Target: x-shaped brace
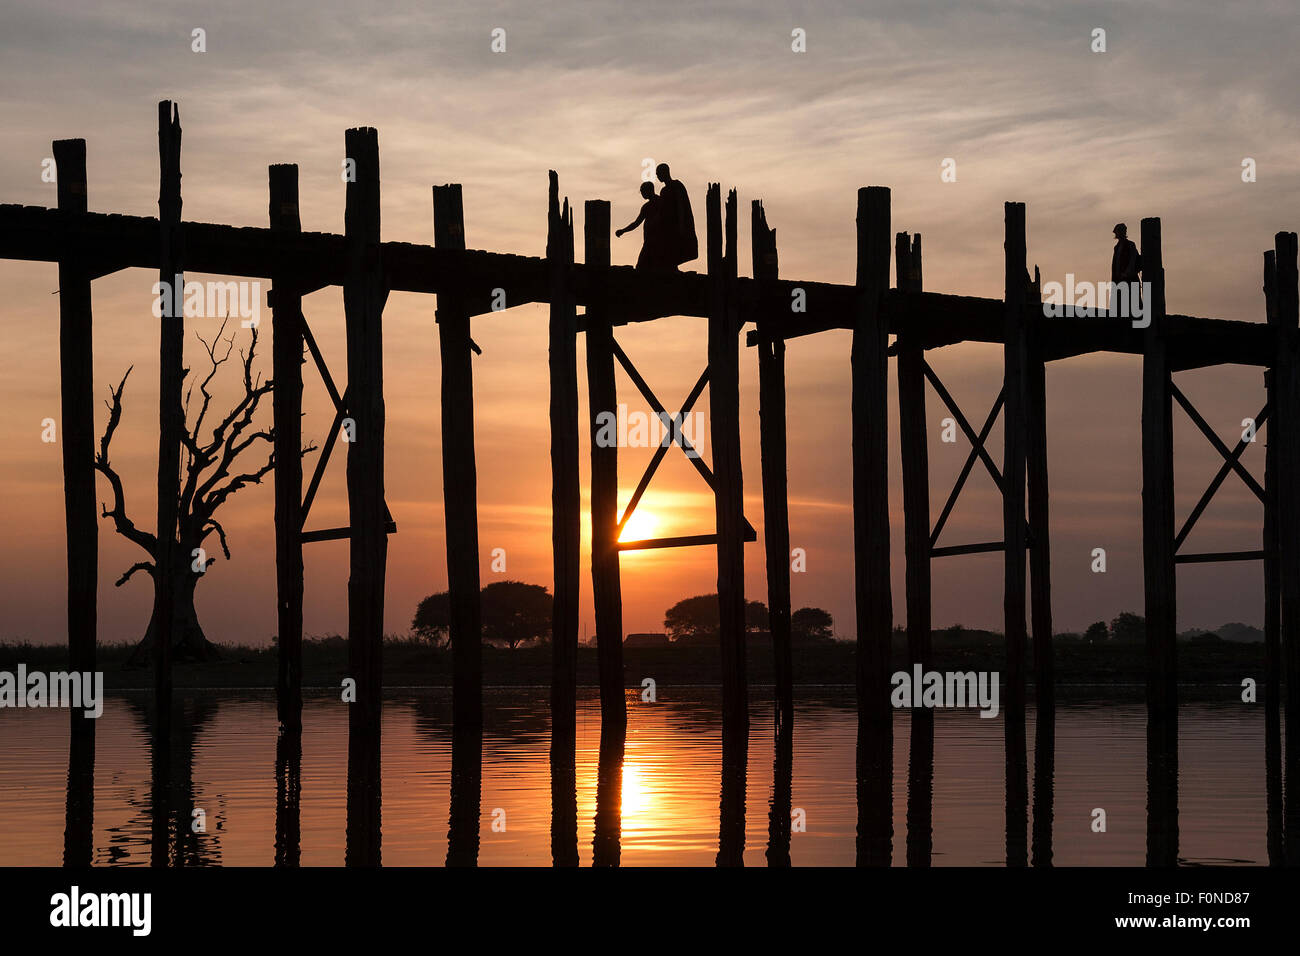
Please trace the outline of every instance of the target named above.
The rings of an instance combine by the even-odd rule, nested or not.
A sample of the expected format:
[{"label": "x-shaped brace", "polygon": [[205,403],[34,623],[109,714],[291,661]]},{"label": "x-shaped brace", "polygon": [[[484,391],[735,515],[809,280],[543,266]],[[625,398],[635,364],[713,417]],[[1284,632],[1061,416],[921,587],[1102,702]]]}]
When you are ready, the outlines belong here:
[{"label": "x-shaped brace", "polygon": [[[1224,459],[1223,464],[1189,515],[1175,539],[1175,552],[1181,547],[1197,521],[1230,471],[1235,471],[1244,482],[1263,504],[1266,500],[1266,493],[1255,478],[1240,464],[1240,457],[1250,442],[1242,438],[1231,452],[1181,391],[1171,382],[1171,394],[1209,441]],[[1271,407],[1266,403],[1255,420],[1256,430],[1267,421]]]},{"label": "x-shaped brace", "polygon": [[[693,408],[709,379],[709,368],[705,368],[685,400],[677,416],[670,416],[663,405],[617,342],[611,338],[613,354],[652,409],[666,426],[665,437],[658,447],[630,500],[617,526],[617,534],[621,534],[671,444],[680,445],[690,462],[712,490],[716,493],[713,473],[702,460],[698,452],[683,432],[682,424]],[[746,540],[756,540],[756,533],[751,524],[744,519],[744,532]]]}]

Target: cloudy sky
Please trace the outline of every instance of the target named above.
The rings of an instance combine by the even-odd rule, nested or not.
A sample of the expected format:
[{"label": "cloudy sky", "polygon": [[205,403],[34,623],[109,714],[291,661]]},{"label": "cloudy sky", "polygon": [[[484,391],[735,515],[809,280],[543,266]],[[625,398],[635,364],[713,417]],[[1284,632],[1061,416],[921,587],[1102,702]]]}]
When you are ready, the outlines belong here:
[{"label": "cloudy sky", "polygon": [[[539,256],[544,251],[547,169],[579,209],[586,198],[611,199],[616,226],[635,217],[643,159],[669,163],[691,192],[700,226],[707,182],[738,189],[745,238],[750,199],[761,198],[778,236],[783,277],[852,281],[855,189],[873,183],[893,187],[893,228],[923,233],[928,290],[1000,296],[1003,200],[1028,203],[1029,257],[1049,280],[1108,278],[1112,224],[1162,217],[1170,311],[1262,321],[1261,256],[1277,230],[1300,226],[1297,32],[1292,4],[1157,0],[1143,3],[754,2],[172,3],[0,1],[0,202],[55,205],[55,186],[40,177],[54,138],[86,138],[92,210],[157,214],[156,101],[170,97],[181,104],[185,219],[260,225],[266,222],[266,165],[299,163],[304,229],[342,231],[344,129],[365,124],[379,128],[385,239],[431,242],[431,184],[462,182],[470,246]],[[1064,631],[1141,606],[1139,360],[1093,355],[1048,369],[1055,620]],[[0,640],[64,641],[63,523],[59,446],[40,442],[41,419],[59,415],[56,271],[52,265],[5,262],[0,432]],[[480,527],[486,583],[490,548],[506,549],[508,577],[550,585],[545,307],[524,307],[475,321]],[[401,531],[390,540],[386,628],[404,632],[420,597],[446,587],[439,450],[439,369],[433,298],[394,293],[385,314],[389,503]],[[808,552],[808,572],[794,576],[794,604],[829,608],[841,635],[853,633],[847,332],[792,341],[789,353],[791,539]],[[149,313],[154,275],[133,269],[95,282],[95,388],[101,394],[135,363],[113,458],[127,483],[129,512],[151,525],[156,437],[158,323]],[[270,484],[245,491],[225,512],[234,561],[217,563],[200,589],[199,615],[213,640],[265,644],[275,630]],[[625,630],[659,630],[667,602],[713,588],[713,551],[695,548],[624,556]],[[619,339],[672,410],[703,368],[705,329],[701,319],[674,319],[619,331]],[[1179,570],[1181,628],[1262,619],[1259,565],[1191,566]],[[1000,627],[1001,560],[992,554],[936,561],[934,622]],[[112,581],[141,555],[104,525],[101,531],[100,639],[133,641],[142,633],[151,599],[143,577],[115,591]],[[1182,374],[1178,382],[1230,444],[1263,402],[1260,370],[1227,368]],[[712,505],[696,473],[674,452],[641,505],[664,534],[711,530]],[[345,629],[346,542],[308,545],[306,631],[320,635]],[[1001,349],[961,345],[930,358],[970,418],[982,420],[998,389]],[[1193,551],[1259,547],[1260,508],[1231,477],[1186,546]],[[991,481],[975,473],[944,534],[943,544],[997,539],[1002,518]],[[1214,451],[1176,412],[1178,517],[1186,514],[1218,466]],[[761,531],[755,355],[741,355],[746,514]],[[310,296],[304,309],[337,377],[345,376],[341,295],[335,288]],[[942,406],[930,394],[932,506],[936,515],[969,448],[937,440]],[[342,456],[334,461],[310,525],[345,524]],[[331,417],[325,392],[308,368],[306,435],[320,441]],[[893,437],[895,619],[902,623],[901,496]],[[766,599],[761,544],[746,549],[748,596]],[[624,494],[636,485],[649,450],[621,453]],[[187,359],[198,364],[196,332],[210,336],[217,323],[197,318],[187,328]],[[635,262],[639,239],[616,240],[615,263]],[[1089,572],[1093,548],[1107,548],[1108,572]],[[940,182],[940,164],[954,159],[957,182]],[[1257,182],[1241,181],[1245,157],[1257,161]],[[591,634],[590,587],[584,577],[584,629]],[[506,52],[491,52],[493,29],[505,29]],[[790,50],[795,28],[806,31],[807,52]],[[1094,29],[1106,30],[1106,52],[1092,52]],[[193,30],[205,30],[206,52],[191,51]],[[1258,476],[1263,443],[1245,455]],[[632,384],[620,377],[620,392],[639,408]]]}]

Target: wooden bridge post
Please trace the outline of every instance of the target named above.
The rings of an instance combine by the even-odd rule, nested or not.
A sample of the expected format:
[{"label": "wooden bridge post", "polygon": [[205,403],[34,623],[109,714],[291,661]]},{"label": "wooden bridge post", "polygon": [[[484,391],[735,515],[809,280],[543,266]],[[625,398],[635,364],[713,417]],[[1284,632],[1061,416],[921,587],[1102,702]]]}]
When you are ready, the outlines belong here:
[{"label": "wooden bridge post", "polygon": [[[910,327],[899,332],[897,339],[897,367],[905,540],[907,625],[909,664],[921,663],[927,672],[931,665],[931,609],[930,513],[923,329]],[[921,291],[920,284],[912,279],[914,257],[909,235],[904,232],[896,236],[896,260],[897,286],[900,291]],[[920,258],[920,236],[916,236],[916,261]]]},{"label": "wooden bridge post", "polygon": [[[1278,428],[1279,395],[1276,359],[1264,373],[1269,419],[1265,450],[1264,507],[1263,536],[1265,677],[1264,682],[1267,845],[1270,865],[1281,865],[1285,862],[1284,803],[1282,784],[1281,685],[1282,654],[1281,639],[1281,576],[1278,510],[1280,492],[1278,462],[1282,432]],[[1264,286],[1267,323],[1281,332],[1277,296],[1276,250],[1264,252]]]},{"label": "wooden bridge post", "polygon": [[[83,250],[65,251],[59,261],[61,440],[67,547],[67,613],[69,668],[77,672],[93,672],[96,668],[97,600],[97,518],[94,464],[93,336],[91,282]],[[93,787],[96,722],[74,707],[71,711],[69,764],[64,857],[64,866],[90,866],[93,854]],[[54,141],[59,211],[69,217],[87,212],[86,144],[82,139]]]},{"label": "wooden bridge post", "polygon": [[1004,463],[1003,468],[1004,586],[1004,615],[1007,650],[1007,690],[1004,708],[1004,741],[1006,753],[1006,789],[1007,865],[1019,866],[1027,864],[1027,823],[1028,803],[1025,722],[1026,578],[1026,459],[1027,415],[1026,368],[1028,363],[1024,312],[1027,289],[1025,204],[1010,202],[1005,203]]},{"label": "wooden bridge post", "polygon": [[856,673],[858,708],[857,773],[858,799],[857,862],[861,865],[889,866],[892,853],[892,708],[890,702],[892,607],[889,555],[888,426],[888,330],[879,305],[889,283],[890,247],[890,190],[885,186],[859,188],[857,206],[857,291],[851,356],[852,378],[852,440],[857,662]]},{"label": "wooden bridge post", "polygon": [[748,720],[747,687],[745,668],[745,621],[742,478],[739,429],[738,314],[733,289],[737,274],[736,225],[736,193],[732,189],[727,196],[724,246],[720,185],[710,183],[707,198],[708,232],[707,239],[710,298],[708,325],[708,361],[710,373],[710,430],[715,476],[715,504],[722,681],[724,740],[729,732],[747,738]]},{"label": "wooden bridge post", "polygon": [[576,340],[576,308],[570,289],[574,250],[573,221],[567,198],[561,208],[557,173],[549,172],[547,262],[550,303],[549,331],[550,443],[552,486],[552,534],[554,581],[552,623],[551,748],[552,784],[552,854],[555,865],[578,866],[576,806],[576,718],[581,512]]},{"label": "wooden bridge post", "polygon": [[[471,325],[469,311],[461,296],[453,292],[439,294],[437,309],[441,363],[442,458],[448,580],[450,603],[450,638],[453,654],[453,721],[465,728],[482,726],[482,654],[479,549],[478,539]],[[461,184],[450,184],[433,188],[435,247],[460,251],[466,248]]]},{"label": "wooden bridge post", "polygon": [[1144,334],[1142,419],[1144,592],[1147,658],[1148,752],[1148,802],[1147,865],[1176,866],[1178,841],[1177,790],[1176,588],[1172,422],[1172,378],[1163,326],[1165,317],[1165,294],[1160,219],[1146,217],[1141,224],[1142,281],[1150,283],[1150,301],[1146,303],[1148,325]]},{"label": "wooden bridge post", "polygon": [[165,308],[161,317],[160,348],[159,445],[157,477],[157,532],[158,552],[155,560],[153,621],[155,625],[153,655],[155,685],[156,735],[165,742],[170,736],[172,685],[171,665],[173,634],[172,598],[180,576],[188,571],[188,558],[176,553],[175,541],[178,522],[181,438],[185,427],[181,390],[184,376],[183,243],[180,225],[182,208],[180,161],[181,131],[178,108],[166,99],[158,104],[160,167],[159,219],[159,280],[172,289],[169,308]]},{"label": "wooden bridge post", "polygon": [[1036,866],[1051,865],[1053,833],[1055,729],[1055,700],[1050,571],[1049,478],[1047,455],[1048,439],[1046,404],[1046,365],[1043,351],[1044,319],[1041,310],[1041,286],[1036,266],[1032,297],[1027,302],[1031,309],[1027,318],[1027,355],[1025,381],[1027,439],[1026,452],[1030,584],[1030,618],[1035,688],[1035,726],[1032,853],[1031,862]]},{"label": "wooden bridge post", "polygon": [[349,670],[356,683],[356,701],[349,705],[348,865],[377,866],[380,861],[380,811],[379,784],[382,707],[382,644],[387,535],[384,495],[384,447],[385,413],[383,389],[382,314],[387,295],[380,256],[380,174],[377,132],[372,128],[355,128],[345,131],[347,157],[355,162],[355,178],[347,183],[345,216],[346,262],[343,290],[345,312],[348,385],[347,414],[355,422],[346,465],[350,531],[349,622]]},{"label": "wooden bridge post", "polygon": [[718,866],[743,865],[745,778],[749,727],[747,681],[745,666],[744,526],[739,418],[739,309],[734,289],[737,276],[737,194],[729,190],[723,221],[720,184],[711,183],[707,195],[707,248],[710,285],[707,347],[710,378],[710,434],[713,450],[722,680],[723,761]]},{"label": "wooden bridge post", "polygon": [[[618,444],[602,445],[598,440],[600,413],[618,415],[611,318],[607,297],[600,293],[598,304],[586,307],[586,351],[591,443],[591,482],[590,503],[592,570],[603,735],[605,726],[620,734],[626,725],[626,703],[623,685],[622,616],[618,529]],[[604,270],[610,266],[610,204],[606,200],[587,200],[584,209],[585,264]]]},{"label": "wooden bridge post", "polygon": [[[302,639],[304,582],[302,528],[302,474],[301,441],[303,340],[301,306],[302,299],[293,275],[279,270],[272,280],[272,356],[274,444],[274,514],[277,579],[277,643],[278,661],[277,698],[278,716],[282,731],[294,732],[301,728]],[[270,228],[289,235],[301,232],[297,165],[279,164],[268,167]]]},{"label": "wooden bridge post", "polygon": [[1277,417],[1279,428],[1277,447],[1278,487],[1278,537],[1280,544],[1282,659],[1286,692],[1284,747],[1286,864],[1294,867],[1300,860],[1300,784],[1300,355],[1297,351],[1297,323],[1300,318],[1300,292],[1297,281],[1297,233],[1278,232],[1275,237],[1277,321],[1280,345],[1276,369]]},{"label": "wooden bridge post", "polygon": [[[904,515],[905,575],[909,672],[911,665],[920,664],[925,672],[932,668],[931,630],[932,588],[929,486],[923,327],[908,327],[897,334],[897,370]],[[932,853],[933,732],[934,713],[926,708],[912,708],[910,719],[906,854],[907,866],[929,867]],[[899,232],[895,242],[896,287],[901,291],[921,291],[921,237]]]},{"label": "wooden bridge post", "polygon": [[[763,316],[765,310],[781,305],[760,301],[756,322],[759,332],[758,340],[760,409],[760,447],[769,620],[769,628],[773,642],[776,710],[774,730],[778,738],[793,725],[793,694],[791,628],[791,557],[788,510],[785,360],[785,342],[779,331],[773,331]],[[769,229],[761,202],[754,199],[751,210],[752,255],[755,280],[776,280],[778,276],[778,256],[774,229]]]},{"label": "wooden bridge post", "polygon": [[[95,453],[91,279],[83,250],[63,254],[59,261],[61,444],[64,487],[68,585],[67,606],[69,665],[72,671],[94,671],[96,654],[97,596],[97,520],[94,462]],[[70,217],[87,212],[86,143],[81,138],[53,142],[59,210]],[[94,726],[74,709],[72,722]]]}]

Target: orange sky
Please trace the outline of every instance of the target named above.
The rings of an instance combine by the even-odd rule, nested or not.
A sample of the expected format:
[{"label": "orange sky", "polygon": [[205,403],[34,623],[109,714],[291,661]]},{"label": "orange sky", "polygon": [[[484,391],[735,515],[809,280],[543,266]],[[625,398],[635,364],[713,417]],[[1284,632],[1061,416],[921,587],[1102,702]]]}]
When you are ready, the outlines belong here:
[{"label": "orange sky", "polygon": [[[161,17],[132,4],[56,16],[40,4],[17,4],[0,45],[0,110],[6,126],[0,201],[54,205],[56,188],[39,177],[52,138],[87,138],[91,210],[157,214],[156,100],[180,102],[186,219],[264,225],[267,163],[300,163],[303,229],[341,231],[343,129],[371,124],[380,130],[384,239],[431,242],[431,184],[463,182],[468,245],[538,256],[544,251],[546,169],[556,168],[582,236],[582,199],[611,199],[615,226],[635,217],[642,160],[668,161],[690,190],[702,231],[705,184],[739,188],[742,274],[749,274],[748,201],[761,197],[779,241],[782,277],[852,281],[855,188],[876,183],[893,187],[893,228],[923,233],[927,290],[1000,296],[1003,200],[1028,203],[1029,257],[1047,280],[1107,278],[1113,223],[1162,215],[1170,311],[1261,321],[1260,255],[1279,228],[1297,228],[1297,137],[1293,23],[1280,4],[1239,19],[1206,2],[1168,9],[1113,7],[1098,15],[1045,3],[1016,4],[1014,18],[992,5],[888,4],[868,15],[848,6],[678,5],[631,10],[612,4],[520,4],[398,5],[381,14],[328,3],[215,13],[202,3],[179,3]],[[1048,369],[1054,606],[1058,630],[1141,607],[1139,360],[1091,355]],[[0,609],[0,640],[62,641],[64,576],[60,449],[40,441],[41,419],[59,416],[56,274],[53,265],[0,262],[6,344],[0,355]],[[545,306],[475,319],[480,536],[485,584],[492,548],[506,548],[508,577],[550,585]],[[433,297],[394,293],[385,314],[388,502],[401,531],[390,539],[386,628],[404,632],[420,597],[446,587],[439,449],[438,354]],[[808,572],[793,576],[794,604],[829,608],[843,637],[853,632],[847,332],[792,341],[788,355],[791,542],[808,550]],[[157,322],[149,313],[154,274],[134,269],[95,282],[95,388],[99,396],[135,363],[114,455],[138,523],[152,524],[157,404]],[[213,640],[265,644],[275,629],[270,482],[242,493],[224,514],[235,560],[218,562],[199,591],[200,617]],[[713,551],[703,548],[624,555],[625,631],[659,630],[667,604],[714,588]],[[618,339],[671,411],[704,367],[705,322],[684,317],[619,330]],[[1257,564],[1181,568],[1179,627],[1260,621],[1262,592]],[[1001,558],[990,554],[935,562],[935,625],[1001,626]],[[1263,402],[1258,369],[1224,369],[1182,374],[1178,383],[1229,443]],[[135,640],[143,631],[151,598],[143,577],[116,591],[111,584],[139,553],[101,527],[101,640]],[[711,531],[712,504],[697,474],[674,451],[642,503],[665,534]],[[320,635],[345,628],[346,543],[308,544],[306,630]],[[981,421],[998,389],[1000,349],[963,345],[930,358],[970,418]],[[1259,505],[1232,477],[1187,544],[1192,551],[1258,548]],[[944,534],[945,545],[1000,537],[1000,507],[990,480],[977,470]],[[1176,415],[1178,519],[1187,513],[1218,465],[1215,454],[1187,421]],[[756,357],[741,354],[746,513],[761,533]],[[303,307],[338,380],[345,377],[340,290],[313,294]],[[968,447],[938,442],[939,401],[930,393],[932,508],[936,516]],[[334,460],[309,525],[345,524],[342,455]],[[891,439],[895,620],[902,623],[901,503],[896,430]],[[331,416],[327,396],[308,366],[304,434],[319,442]],[[766,600],[761,543],[746,548],[748,597]],[[620,453],[624,494],[634,488],[650,449]],[[195,330],[210,334],[216,323],[198,318],[187,327],[187,360],[197,361]],[[634,263],[640,239],[614,240],[614,262]],[[1109,52],[1088,50],[1092,26],[1109,28]],[[1092,548],[1108,549],[1108,573],[1089,573]],[[489,31],[508,29],[508,52],[491,54]],[[807,29],[808,53],[789,51],[792,27]],[[940,162],[956,159],[958,182],[940,183]],[[193,27],[207,30],[207,53],[190,52]],[[1258,182],[1241,182],[1240,161],[1257,159]],[[583,579],[584,631],[591,633],[589,576]],[[620,398],[645,409],[620,371]],[[1263,443],[1246,454],[1247,466],[1260,475]],[[51,74],[45,52],[58,47],[63,67]]]}]

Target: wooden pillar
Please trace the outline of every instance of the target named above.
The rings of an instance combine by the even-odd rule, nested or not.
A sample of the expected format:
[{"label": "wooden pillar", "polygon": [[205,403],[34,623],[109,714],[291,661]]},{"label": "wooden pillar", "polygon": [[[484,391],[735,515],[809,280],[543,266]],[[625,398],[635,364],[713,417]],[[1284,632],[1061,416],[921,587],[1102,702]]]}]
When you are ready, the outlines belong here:
[{"label": "wooden pillar", "polygon": [[[474,420],[471,327],[469,311],[461,295],[451,291],[439,293],[437,309],[441,363],[442,455],[448,579],[450,602],[450,638],[453,654],[453,722],[468,728],[482,725],[482,650]],[[433,188],[435,247],[462,251],[466,246],[461,185],[451,184]]]},{"label": "wooden pillar", "polygon": [[707,241],[709,288],[708,342],[710,423],[715,479],[715,511],[722,680],[723,761],[718,866],[743,866],[745,781],[749,720],[745,663],[744,528],[739,419],[739,310],[734,290],[737,273],[737,195],[729,190],[723,219],[720,184],[711,183],[707,195]]},{"label": "wooden pillar", "polygon": [[[920,664],[925,672],[932,668],[931,630],[932,596],[929,487],[923,327],[910,326],[899,331],[897,338],[897,377],[904,516],[905,576],[909,673],[913,664]],[[913,707],[910,717],[906,860],[908,866],[929,867],[932,853],[933,710]],[[901,232],[895,238],[896,287],[903,292],[921,292],[921,237]]]},{"label": "wooden pillar", "polygon": [[1176,866],[1178,838],[1177,804],[1176,580],[1175,576],[1171,372],[1163,330],[1165,301],[1160,219],[1147,217],[1141,223],[1143,280],[1150,283],[1149,324],[1144,333],[1142,422],[1143,504],[1143,548],[1147,661],[1148,751],[1148,802],[1147,865]]},{"label": "wooden pillar", "polygon": [[[272,356],[274,444],[274,509],[277,585],[277,711],[282,732],[296,732],[301,726],[302,645],[304,584],[302,530],[302,383],[303,344],[301,296],[293,275],[277,268],[272,280]],[[271,230],[291,236],[301,231],[298,197],[298,167],[292,163],[269,166],[269,215]]]},{"label": "wooden pillar", "polygon": [[157,554],[155,558],[153,619],[155,624],[153,656],[157,737],[166,741],[170,735],[172,683],[171,666],[173,634],[172,595],[180,585],[180,576],[188,572],[188,560],[177,554],[176,540],[180,489],[180,461],[181,439],[185,426],[182,400],[184,323],[183,310],[183,245],[180,225],[182,208],[180,161],[181,131],[178,109],[169,101],[159,102],[160,191],[159,195],[160,281],[173,289],[169,309],[164,309],[161,319],[160,348],[159,445],[157,477]]},{"label": "wooden pillar", "polygon": [[[97,518],[94,464],[95,455],[91,278],[83,250],[65,247],[59,260],[61,440],[67,548],[67,613],[69,669],[76,672],[93,672],[96,668],[97,595]],[[70,715],[70,742],[64,866],[90,866],[93,854],[93,782],[96,722],[74,707]],[[66,219],[87,212],[86,148],[84,139],[54,141],[53,152],[57,170],[58,209]]]},{"label": "wooden pillar", "polygon": [[726,204],[726,246],[724,251],[720,185],[710,184],[707,196],[710,301],[708,327],[710,430],[715,476],[715,504],[724,733],[747,734],[748,718],[745,661],[745,621],[742,478],[739,429],[738,321],[733,291],[737,273],[736,250],[736,191],[730,190]]},{"label": "wooden pillar", "polygon": [[1300,787],[1300,356],[1297,352],[1297,323],[1300,313],[1297,284],[1297,234],[1282,231],[1275,235],[1277,321],[1280,345],[1275,375],[1277,400],[1278,539],[1280,543],[1281,611],[1281,642],[1283,671],[1286,690],[1284,750],[1286,862],[1290,867],[1300,864]]},{"label": "wooden pillar", "polygon": [[[932,663],[931,640],[931,609],[930,517],[923,329],[909,327],[898,332],[897,367],[905,540],[907,628],[909,664],[921,663],[928,672]],[[896,238],[897,287],[901,291],[920,291],[919,282],[914,284],[912,277],[913,253],[908,233],[899,233]],[[914,259],[919,260],[919,239],[917,235],[917,254]]]},{"label": "wooden pillar", "polygon": [[1005,204],[1004,462],[1003,467],[1004,587],[1004,622],[1007,649],[1006,698],[1004,706],[1004,737],[1006,764],[1007,865],[1018,866],[1027,864],[1027,813],[1028,803],[1025,726],[1026,574],[1026,473],[1027,403],[1026,380],[1027,352],[1024,309],[1027,289],[1025,204],[1010,202]]},{"label": "wooden pillar", "polygon": [[[65,249],[59,260],[61,435],[67,545],[68,596],[67,606],[69,665],[74,672],[95,670],[97,574],[97,518],[94,465],[95,445],[93,384],[91,280],[83,252]],[[69,217],[87,212],[86,148],[84,139],[54,141],[59,211]]]},{"label": "wooden pillar", "polygon": [[[586,352],[590,424],[591,474],[590,510],[592,549],[591,557],[603,735],[605,724],[620,735],[626,724],[626,705],[623,684],[621,583],[617,541],[618,455],[617,444],[602,445],[598,440],[600,413],[618,415],[611,318],[605,295],[605,276],[596,275],[598,301],[586,308]],[[587,200],[584,209],[585,264],[598,270],[607,270],[610,264],[610,204],[603,200]]]},{"label": "wooden pillar", "polygon": [[576,717],[581,511],[580,496],[575,302],[569,289],[575,250],[572,217],[567,198],[561,208],[557,173],[549,172],[547,263],[550,294],[549,344],[553,575],[551,726],[552,817],[552,853],[554,865],[577,866],[576,771]]},{"label": "wooden pillar", "polygon": [[347,344],[348,416],[356,424],[348,448],[346,473],[350,523],[349,630],[349,672],[356,682],[356,701],[349,705],[348,865],[377,866],[380,861],[380,813],[379,784],[382,707],[382,647],[387,538],[384,486],[384,408],[382,314],[387,295],[380,256],[380,172],[377,133],[372,127],[346,130],[347,157],[355,162],[355,178],[347,183],[345,216],[346,262],[343,290]]},{"label": "wooden pillar", "polygon": [[1052,859],[1054,800],[1055,702],[1050,570],[1049,487],[1045,374],[1042,340],[1044,318],[1041,311],[1041,285],[1036,267],[1027,320],[1027,354],[1025,384],[1026,406],[1026,458],[1029,535],[1030,613],[1036,704],[1033,792],[1032,864],[1036,866],[1050,866]]},{"label": "wooden pillar", "polygon": [[[1265,492],[1263,534],[1265,678],[1264,682],[1267,846],[1270,865],[1281,865],[1285,862],[1284,809],[1282,783],[1281,744],[1281,599],[1280,542],[1278,522],[1279,478],[1278,472],[1279,442],[1277,423],[1278,397],[1276,359],[1274,365],[1265,370],[1264,376],[1270,419],[1266,433],[1264,486]],[[1264,286],[1267,323],[1280,330],[1277,297],[1276,251],[1269,250],[1264,253]]]},{"label": "wooden pillar", "polygon": [[859,865],[889,866],[892,853],[892,709],[890,702],[892,607],[889,555],[888,422],[888,329],[879,305],[889,283],[890,245],[890,189],[877,186],[859,188],[857,207],[857,289],[852,346],[852,440],[857,662],[856,673],[858,708],[857,773],[858,805],[857,859]]},{"label": "wooden pillar", "polygon": [[[791,631],[791,556],[788,509],[785,360],[785,340],[763,316],[765,308],[781,308],[785,303],[761,302],[756,320],[759,333],[758,339],[760,410],[760,447],[769,625],[773,644],[776,712],[774,730],[778,741],[784,729],[793,727],[793,693]],[[778,279],[778,256],[774,229],[769,229],[761,201],[754,200],[751,212],[752,253],[754,277],[758,281]]]}]

